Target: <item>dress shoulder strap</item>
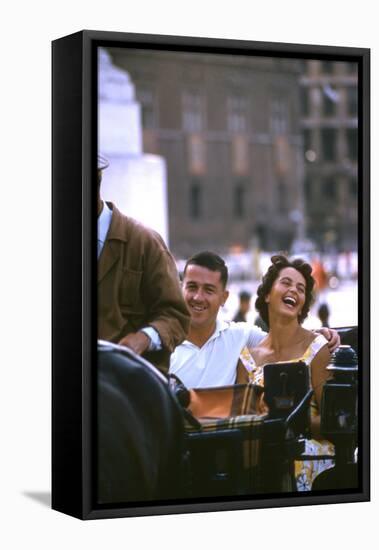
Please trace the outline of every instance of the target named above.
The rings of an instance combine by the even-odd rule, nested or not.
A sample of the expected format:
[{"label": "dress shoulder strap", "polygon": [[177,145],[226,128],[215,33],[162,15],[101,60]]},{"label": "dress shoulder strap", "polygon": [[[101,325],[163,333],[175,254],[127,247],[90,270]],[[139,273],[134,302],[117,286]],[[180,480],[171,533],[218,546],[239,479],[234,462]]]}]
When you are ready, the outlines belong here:
[{"label": "dress shoulder strap", "polygon": [[247,371],[250,380],[253,384],[263,385],[263,366],[257,366],[255,361],[252,355],[247,347],[244,347],[240,354],[240,360],[243,365]]},{"label": "dress shoulder strap", "polygon": [[[264,384],[263,377],[263,365],[258,366],[248,348],[244,347],[241,352],[239,357],[242,364],[245,368],[252,383],[262,385]],[[322,334],[318,334],[311,343],[301,358],[294,359],[294,361],[302,361],[309,366],[314,358],[320,350],[323,347],[327,344],[327,340]]]},{"label": "dress shoulder strap", "polygon": [[321,334],[318,334],[314,340],[311,343],[307,349],[304,354],[299,360],[302,361],[308,365],[310,365],[310,364],[321,348],[325,346],[328,342],[325,337]]}]

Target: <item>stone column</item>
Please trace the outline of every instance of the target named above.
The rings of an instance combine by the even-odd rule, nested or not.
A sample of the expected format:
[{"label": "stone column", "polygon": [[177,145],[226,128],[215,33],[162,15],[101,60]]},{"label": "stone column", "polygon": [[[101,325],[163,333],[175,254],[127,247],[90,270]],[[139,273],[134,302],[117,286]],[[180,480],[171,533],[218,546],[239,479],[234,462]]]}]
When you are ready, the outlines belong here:
[{"label": "stone column", "polygon": [[99,73],[98,84],[98,151],[110,161],[110,166],[104,172],[101,187],[102,198],[114,202],[119,210],[159,232],[168,245],[168,217],[166,163],[163,157],[143,153],[143,141],[141,117],[141,107],[135,97],[135,88],[127,72],[112,65],[109,54],[103,49],[99,49],[98,69]]}]

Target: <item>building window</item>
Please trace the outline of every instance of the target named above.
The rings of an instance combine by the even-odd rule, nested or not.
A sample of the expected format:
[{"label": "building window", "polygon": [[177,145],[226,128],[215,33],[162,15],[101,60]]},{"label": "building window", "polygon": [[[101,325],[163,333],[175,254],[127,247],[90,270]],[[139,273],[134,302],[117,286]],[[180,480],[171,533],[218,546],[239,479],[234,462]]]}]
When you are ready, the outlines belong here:
[{"label": "building window", "polygon": [[323,88],[323,114],[328,117],[335,116],[336,112],[336,106],[339,100],[339,93],[333,88],[329,85],[325,85]]},{"label": "building window", "polygon": [[358,64],[356,63],[346,63],[346,72],[349,74],[354,74],[358,72]]},{"label": "building window", "polygon": [[348,115],[353,116],[357,116],[357,112],[358,96],[357,88],[353,87],[349,87],[348,89],[347,87],[347,107]]},{"label": "building window", "polygon": [[304,188],[305,198],[308,204],[312,204],[313,195],[313,191],[312,180],[308,175],[305,179],[304,184]]},{"label": "building window", "polygon": [[276,97],[271,100],[271,130],[274,134],[278,135],[282,135],[287,133],[289,129],[289,122],[288,105],[286,100],[282,98]]},{"label": "building window", "polygon": [[234,189],[234,217],[237,219],[243,219],[245,216],[246,206],[246,186],[244,182],[238,182]]},{"label": "building window", "polygon": [[323,192],[324,198],[325,198],[329,201],[334,201],[337,197],[337,186],[335,180],[332,178],[326,178],[323,183]]},{"label": "building window", "polygon": [[305,156],[308,150],[309,152],[312,148],[312,131],[309,129],[304,129],[303,134],[303,148]]},{"label": "building window", "polygon": [[324,74],[332,74],[333,72],[334,65],[333,62],[329,61],[325,61],[321,63],[321,72]]},{"label": "building window", "polygon": [[334,162],[336,159],[336,130],[329,128],[325,128],[321,130],[322,150],[322,156],[324,161],[329,162]]},{"label": "building window", "polygon": [[190,209],[190,215],[191,219],[196,220],[201,218],[202,208],[202,187],[200,184],[199,180],[193,180],[190,186],[190,199],[189,203]]},{"label": "building window", "polygon": [[310,106],[309,95],[309,91],[307,87],[302,87],[300,91],[300,96],[301,112],[302,116],[307,117],[310,115]]},{"label": "building window", "polygon": [[183,93],[182,100],[182,106],[183,128],[186,131],[192,133],[198,133],[203,131],[204,127],[204,101],[202,96],[200,93],[192,91],[187,91]]},{"label": "building window", "polygon": [[143,89],[137,90],[137,98],[141,105],[142,115],[142,127],[145,129],[151,129],[157,127],[157,118],[154,99],[154,95],[151,89],[141,88]]},{"label": "building window", "polygon": [[358,156],[358,147],[357,130],[353,128],[349,128],[351,129],[347,129],[347,136],[346,134],[347,139],[348,153],[350,159],[356,161]]},{"label": "building window", "polygon": [[227,98],[227,125],[230,132],[240,133],[244,133],[248,130],[248,126],[247,122],[248,118],[248,104],[246,98],[236,95]]}]

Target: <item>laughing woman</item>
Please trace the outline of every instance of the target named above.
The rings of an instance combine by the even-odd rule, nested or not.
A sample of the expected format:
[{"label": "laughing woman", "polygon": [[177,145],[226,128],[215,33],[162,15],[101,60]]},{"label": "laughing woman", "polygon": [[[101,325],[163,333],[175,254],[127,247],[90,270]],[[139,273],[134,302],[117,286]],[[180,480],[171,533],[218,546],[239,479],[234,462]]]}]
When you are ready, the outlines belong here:
[{"label": "laughing woman", "polygon": [[[325,337],[305,329],[301,325],[308,314],[312,302],[314,281],[311,266],[301,259],[291,261],[284,256],[276,255],[271,258],[271,265],[258,288],[255,306],[261,317],[269,327],[269,331],[265,339],[256,347],[250,350],[244,349],[241,354],[241,361],[244,368],[240,369],[238,378],[241,382],[247,375],[253,383],[263,385],[263,365],[270,363],[296,361],[302,361],[309,366],[311,383],[314,393],[311,409],[311,431],[314,439],[306,441],[306,455],[318,455],[333,454],[333,445],[327,441],[320,440],[320,410],[322,387],[328,376],[326,368],[330,360],[330,354]],[[318,461],[301,461],[295,463],[295,472],[297,487],[299,491],[310,490],[315,476],[333,465],[332,460],[322,460]]]}]

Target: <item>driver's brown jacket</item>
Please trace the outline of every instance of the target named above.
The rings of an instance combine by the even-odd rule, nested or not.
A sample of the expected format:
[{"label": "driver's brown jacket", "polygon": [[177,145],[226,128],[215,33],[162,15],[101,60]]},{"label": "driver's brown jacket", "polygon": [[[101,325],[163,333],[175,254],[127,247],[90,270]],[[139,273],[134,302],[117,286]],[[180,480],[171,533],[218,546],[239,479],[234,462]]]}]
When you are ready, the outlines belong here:
[{"label": "driver's brown jacket", "polygon": [[163,348],[159,362],[161,367],[168,368],[170,352],[184,340],[189,326],[189,314],[182,296],[177,269],[174,260],[162,239],[157,233],[119,212],[112,203],[106,203],[113,210],[111,224],[98,263],[98,338],[118,343],[125,335],[147,326],[153,326],[159,334]]}]

